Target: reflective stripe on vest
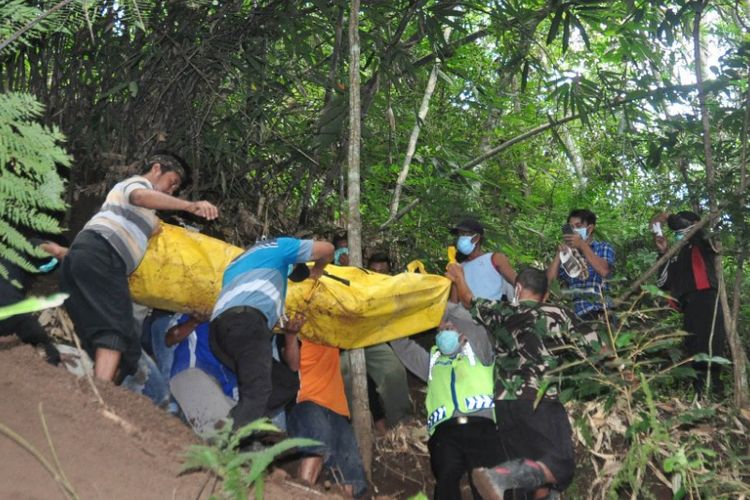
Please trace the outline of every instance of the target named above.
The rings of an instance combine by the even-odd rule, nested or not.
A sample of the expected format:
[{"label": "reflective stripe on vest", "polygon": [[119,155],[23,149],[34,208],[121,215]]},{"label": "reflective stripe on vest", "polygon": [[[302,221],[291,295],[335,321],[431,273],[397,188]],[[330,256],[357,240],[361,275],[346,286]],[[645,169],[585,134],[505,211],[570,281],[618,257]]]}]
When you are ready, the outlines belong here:
[{"label": "reflective stripe on vest", "polygon": [[466,342],[461,352],[452,358],[441,354],[434,346],[431,352],[426,402],[428,431],[432,435],[437,425],[453,417],[456,411],[466,415],[494,407],[493,391],[494,387],[493,372],[494,365],[487,366],[478,361],[471,347]]}]

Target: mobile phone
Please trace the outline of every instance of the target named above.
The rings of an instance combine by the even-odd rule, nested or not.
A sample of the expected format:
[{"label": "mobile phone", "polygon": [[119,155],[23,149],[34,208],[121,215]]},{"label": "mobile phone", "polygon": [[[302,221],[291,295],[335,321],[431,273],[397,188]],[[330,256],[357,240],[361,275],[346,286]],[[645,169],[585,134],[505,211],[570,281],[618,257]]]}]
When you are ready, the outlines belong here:
[{"label": "mobile phone", "polygon": [[565,234],[574,234],[574,231],[571,225],[566,223],[562,227],[562,233]]}]

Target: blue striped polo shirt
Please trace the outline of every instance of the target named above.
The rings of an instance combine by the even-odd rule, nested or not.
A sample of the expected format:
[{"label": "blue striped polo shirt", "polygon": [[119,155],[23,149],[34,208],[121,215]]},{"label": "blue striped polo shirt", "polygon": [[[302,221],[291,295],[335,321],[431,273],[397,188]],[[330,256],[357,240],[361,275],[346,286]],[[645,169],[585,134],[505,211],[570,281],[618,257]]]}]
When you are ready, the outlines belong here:
[{"label": "blue striped polo shirt", "polygon": [[212,320],[227,310],[234,307],[245,306],[255,308],[264,314],[268,321],[268,327],[272,329],[282,315],[287,287],[287,278],[289,265],[311,261],[313,241],[290,238],[278,238],[276,239],[263,241],[251,247],[233,261],[224,271],[221,291],[212,313]]}]

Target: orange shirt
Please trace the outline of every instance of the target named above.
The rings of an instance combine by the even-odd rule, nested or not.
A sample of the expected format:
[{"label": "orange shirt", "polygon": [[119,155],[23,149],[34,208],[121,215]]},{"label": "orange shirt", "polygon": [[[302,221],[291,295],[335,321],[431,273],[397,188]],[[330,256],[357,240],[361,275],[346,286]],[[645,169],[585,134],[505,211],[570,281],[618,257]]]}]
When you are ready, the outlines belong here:
[{"label": "orange shirt", "polygon": [[338,414],[349,417],[349,410],[344,387],[343,379],[341,375],[338,348],[320,345],[302,339],[300,351],[300,365],[299,369],[300,387],[297,398],[297,402],[312,401]]}]

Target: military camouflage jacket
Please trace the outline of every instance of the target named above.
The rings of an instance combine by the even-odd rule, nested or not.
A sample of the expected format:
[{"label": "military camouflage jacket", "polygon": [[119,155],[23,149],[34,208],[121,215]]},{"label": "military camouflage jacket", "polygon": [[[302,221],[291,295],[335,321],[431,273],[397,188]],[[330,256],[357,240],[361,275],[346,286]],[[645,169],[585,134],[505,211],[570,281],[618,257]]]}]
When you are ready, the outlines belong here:
[{"label": "military camouflage jacket", "polygon": [[485,326],[494,343],[495,357],[495,398],[501,400],[527,399],[534,400],[543,394],[543,398],[549,400],[557,399],[559,389],[558,374],[548,375],[547,372],[558,367],[561,362],[559,357],[569,344],[585,345],[588,341],[579,335],[573,336],[571,320],[564,310],[554,305],[524,301],[518,307],[512,307],[508,303],[477,299],[473,302],[472,315],[476,321]]}]

